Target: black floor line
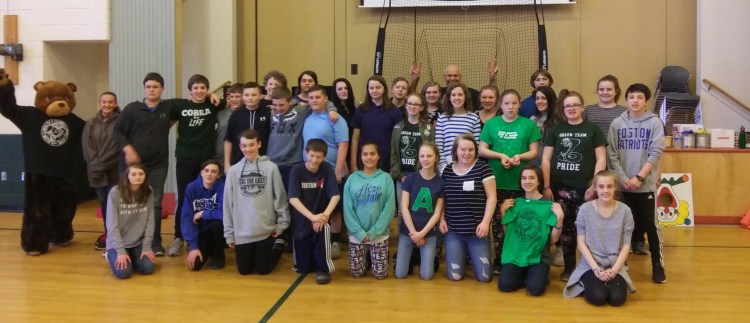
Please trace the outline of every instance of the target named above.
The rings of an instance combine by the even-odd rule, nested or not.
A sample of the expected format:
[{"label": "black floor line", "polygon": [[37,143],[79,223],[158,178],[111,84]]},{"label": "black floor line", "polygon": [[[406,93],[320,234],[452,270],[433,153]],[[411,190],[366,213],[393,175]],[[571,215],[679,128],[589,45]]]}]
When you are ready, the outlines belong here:
[{"label": "black floor line", "polygon": [[287,290],[271,308],[259,322],[267,322],[283,304],[294,291],[302,281],[303,281],[307,274],[301,274]]}]

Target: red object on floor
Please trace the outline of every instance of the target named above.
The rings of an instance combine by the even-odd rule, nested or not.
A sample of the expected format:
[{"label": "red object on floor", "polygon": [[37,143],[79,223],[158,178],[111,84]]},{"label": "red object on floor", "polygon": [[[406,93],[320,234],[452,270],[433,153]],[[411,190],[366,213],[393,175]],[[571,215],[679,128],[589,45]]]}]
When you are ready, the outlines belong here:
[{"label": "red object on floor", "polygon": [[[166,219],[170,215],[174,215],[176,203],[175,198],[175,193],[164,193],[162,199],[162,213],[161,215],[162,219]],[[96,210],[96,218],[102,218],[102,211],[100,207]]]},{"label": "red object on floor", "polygon": [[176,200],[175,193],[171,192],[165,192],[164,194],[163,192],[162,203],[162,219],[166,219],[169,215],[173,215],[175,211],[176,204]]}]

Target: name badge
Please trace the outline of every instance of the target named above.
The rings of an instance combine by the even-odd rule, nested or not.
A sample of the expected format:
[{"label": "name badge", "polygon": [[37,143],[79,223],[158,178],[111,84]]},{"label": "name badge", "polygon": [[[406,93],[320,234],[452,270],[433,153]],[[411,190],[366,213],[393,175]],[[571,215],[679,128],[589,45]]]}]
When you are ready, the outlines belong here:
[{"label": "name badge", "polygon": [[474,188],[474,185],[475,187],[473,179],[472,181],[464,181],[463,184],[463,190],[466,191],[472,191],[476,188]]}]

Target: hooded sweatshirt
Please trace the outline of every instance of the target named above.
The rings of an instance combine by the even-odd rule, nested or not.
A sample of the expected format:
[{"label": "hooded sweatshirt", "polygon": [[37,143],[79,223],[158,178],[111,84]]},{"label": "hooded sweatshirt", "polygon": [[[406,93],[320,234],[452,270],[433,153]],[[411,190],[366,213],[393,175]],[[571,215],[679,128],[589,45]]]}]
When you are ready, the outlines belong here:
[{"label": "hooded sweatshirt", "polygon": [[[306,118],[312,114],[312,107],[308,105],[302,105],[296,104],[289,107],[288,111],[283,115],[272,113],[271,115],[270,132],[267,150],[267,155],[273,162],[279,166],[289,165],[303,161],[303,128]],[[335,111],[337,110],[331,101],[326,102],[326,112]]]},{"label": "hooded sweatshirt", "polygon": [[228,123],[224,140],[230,142],[232,145],[230,160],[232,165],[244,158],[240,148],[240,136],[246,129],[253,129],[258,132],[261,145],[259,152],[260,155],[266,155],[268,146],[270,131],[270,125],[271,111],[269,107],[261,105],[257,108],[252,110],[245,106],[239,107],[230,117]]},{"label": "hooded sweatshirt", "polygon": [[627,179],[635,177],[646,162],[650,162],[653,166],[652,171],[644,177],[644,181],[639,188],[631,192],[654,192],[657,188],[657,176],[659,163],[664,147],[664,125],[657,115],[650,112],[636,118],[631,118],[628,111],[625,111],[611,123],[609,130],[607,151],[608,157],[608,166],[614,173],[616,177],[621,183]]},{"label": "hooded sweatshirt", "polygon": [[[196,179],[187,186],[185,193],[183,205],[181,209],[181,228],[183,237],[189,246],[189,250],[194,250],[199,249],[198,242],[199,234],[210,227],[204,223],[209,220],[214,220],[223,221],[224,177],[219,177],[212,187],[207,189],[203,186],[203,182],[202,178],[199,174]],[[194,215],[203,210],[202,220],[197,225],[193,221]]]},{"label": "hooded sweatshirt", "polygon": [[93,118],[87,121],[83,129],[82,141],[83,155],[87,165],[87,170],[89,186],[94,187],[104,187],[116,184],[119,176],[118,171],[118,167],[120,151],[114,138],[113,131],[115,123],[119,116],[119,108],[116,108],[108,119],[104,119],[100,109]]},{"label": "hooded sweatshirt", "polygon": [[393,178],[387,173],[379,169],[369,177],[362,171],[355,172],[347,179],[344,189],[344,219],[349,232],[350,242],[359,243],[367,236],[369,243],[384,241],[390,236],[390,222],[393,217],[395,209]]},{"label": "hooded sweatshirt", "polygon": [[269,237],[274,232],[278,235],[288,228],[290,219],[287,196],[277,166],[269,160],[268,156],[260,156],[255,161],[251,161],[244,157],[231,167],[227,175],[224,190],[223,210],[224,234],[227,244],[245,244],[260,241]]}]

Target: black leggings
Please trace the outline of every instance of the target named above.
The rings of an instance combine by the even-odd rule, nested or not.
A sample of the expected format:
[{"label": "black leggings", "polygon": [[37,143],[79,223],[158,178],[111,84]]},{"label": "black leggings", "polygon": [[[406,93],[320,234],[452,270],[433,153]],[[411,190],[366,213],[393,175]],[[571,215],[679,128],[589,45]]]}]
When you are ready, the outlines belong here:
[{"label": "black leggings", "polygon": [[276,237],[269,237],[263,240],[245,244],[239,244],[235,245],[236,260],[238,270],[241,275],[246,275],[254,272],[263,275],[270,273],[277,265],[283,251],[275,250],[273,247]]},{"label": "black leggings", "polygon": [[597,278],[593,271],[590,270],[582,275],[581,280],[584,286],[584,296],[587,302],[596,306],[601,306],[607,303],[613,306],[620,306],[626,302],[628,290],[626,281],[619,273],[615,278],[608,282],[604,282]]},{"label": "black leggings", "polygon": [[571,187],[553,185],[552,189],[555,200],[561,205],[564,213],[563,227],[560,239],[560,242],[563,249],[563,256],[565,264],[565,270],[572,272],[576,265],[577,233],[575,222],[580,206],[585,202],[584,198],[586,189],[579,189]]}]

